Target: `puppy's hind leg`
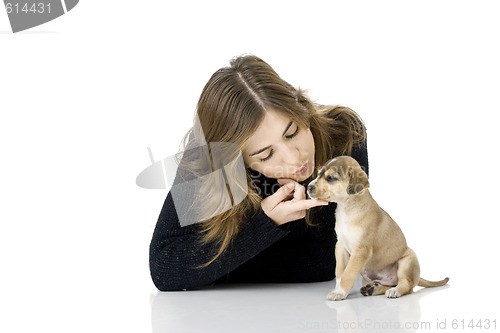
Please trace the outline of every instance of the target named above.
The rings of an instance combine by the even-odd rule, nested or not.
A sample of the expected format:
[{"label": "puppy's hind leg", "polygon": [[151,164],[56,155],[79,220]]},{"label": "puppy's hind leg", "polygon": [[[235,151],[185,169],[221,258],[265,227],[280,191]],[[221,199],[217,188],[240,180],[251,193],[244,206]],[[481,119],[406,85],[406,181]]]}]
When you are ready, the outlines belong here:
[{"label": "puppy's hind leg", "polygon": [[365,296],[369,296],[384,295],[387,290],[393,286],[389,286],[383,285],[377,282],[372,282],[370,283],[364,284],[364,285],[360,290],[361,294]]},{"label": "puppy's hind leg", "polygon": [[397,269],[398,282],[397,286],[389,289],[385,293],[386,297],[391,298],[396,298],[413,292],[413,288],[417,285],[420,279],[420,270],[419,263],[417,257],[415,253],[411,248],[407,248],[402,258],[398,262],[398,271]]}]

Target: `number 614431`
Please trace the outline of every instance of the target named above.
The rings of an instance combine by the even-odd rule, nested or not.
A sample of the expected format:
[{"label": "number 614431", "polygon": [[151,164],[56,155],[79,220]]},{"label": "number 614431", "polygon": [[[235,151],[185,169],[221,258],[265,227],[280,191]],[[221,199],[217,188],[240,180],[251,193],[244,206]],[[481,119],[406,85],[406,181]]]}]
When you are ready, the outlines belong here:
[{"label": "number 614431", "polygon": [[51,13],[51,8],[50,3],[44,3],[40,2],[42,3],[34,3],[30,5],[27,4],[29,3],[24,3],[24,5],[19,3],[6,3],[5,7],[7,12],[7,14],[15,13],[17,14],[21,13],[32,14],[36,14]]}]

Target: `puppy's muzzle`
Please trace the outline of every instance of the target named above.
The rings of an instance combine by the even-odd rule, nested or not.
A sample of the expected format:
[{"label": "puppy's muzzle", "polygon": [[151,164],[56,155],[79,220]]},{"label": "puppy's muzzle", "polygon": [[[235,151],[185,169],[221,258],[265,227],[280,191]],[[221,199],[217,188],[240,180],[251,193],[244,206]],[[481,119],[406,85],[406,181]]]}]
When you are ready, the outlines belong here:
[{"label": "puppy's muzzle", "polygon": [[309,193],[313,193],[315,190],[315,186],[313,184],[309,184],[307,188],[307,192]]},{"label": "puppy's muzzle", "polygon": [[307,188],[307,194],[310,196],[308,197],[314,198],[315,186],[313,184],[309,184]]}]

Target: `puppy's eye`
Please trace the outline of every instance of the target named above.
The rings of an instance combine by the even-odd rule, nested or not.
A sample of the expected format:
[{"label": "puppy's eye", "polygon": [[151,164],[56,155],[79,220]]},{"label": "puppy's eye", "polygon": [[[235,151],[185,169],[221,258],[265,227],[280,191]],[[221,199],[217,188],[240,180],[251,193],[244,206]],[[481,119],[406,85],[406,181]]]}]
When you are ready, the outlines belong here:
[{"label": "puppy's eye", "polygon": [[326,178],[327,181],[332,182],[337,180],[337,178],[332,175],[328,175]]}]

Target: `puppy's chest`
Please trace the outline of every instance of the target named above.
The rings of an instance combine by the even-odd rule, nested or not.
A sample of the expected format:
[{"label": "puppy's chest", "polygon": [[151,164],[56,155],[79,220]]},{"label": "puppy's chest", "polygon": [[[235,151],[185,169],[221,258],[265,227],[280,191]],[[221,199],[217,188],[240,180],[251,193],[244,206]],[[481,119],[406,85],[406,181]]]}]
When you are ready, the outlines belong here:
[{"label": "puppy's chest", "polygon": [[362,236],[362,231],[360,227],[354,225],[345,211],[342,207],[337,207],[335,215],[336,218],[335,229],[337,236],[338,242],[351,254],[352,250],[357,244]]}]

